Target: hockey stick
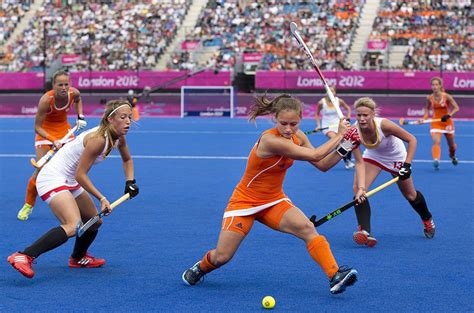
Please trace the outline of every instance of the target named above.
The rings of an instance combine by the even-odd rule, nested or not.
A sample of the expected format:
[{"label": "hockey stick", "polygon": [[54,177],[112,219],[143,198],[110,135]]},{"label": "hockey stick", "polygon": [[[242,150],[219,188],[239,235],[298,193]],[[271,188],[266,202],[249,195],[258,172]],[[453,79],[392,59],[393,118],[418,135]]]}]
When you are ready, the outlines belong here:
[{"label": "hockey stick", "polygon": [[307,134],[312,134],[320,132],[323,130],[329,129],[329,127],[323,127],[321,128],[317,128],[313,130],[303,132],[305,133],[303,134],[309,135]]},{"label": "hockey stick", "polygon": [[331,125],[324,127],[317,128],[313,130],[303,132],[305,133],[303,134],[309,135],[307,134],[312,134],[317,133],[330,128],[337,127],[338,127],[338,124],[333,124],[335,125]]},{"label": "hockey stick", "polygon": [[[56,152],[59,149],[56,149],[53,144],[53,148],[48,151],[42,158],[37,161],[33,158],[32,157],[30,161],[33,166],[34,167],[38,169],[39,168],[40,168],[49,161]],[[67,139],[76,131],[78,126],[76,125],[71,129],[70,129],[66,135],[58,141],[60,141],[63,145]]]},{"label": "hockey stick", "polygon": [[[82,221],[79,222],[76,227],[76,237],[80,237],[92,226],[101,218],[109,212],[109,210],[103,210],[90,219],[85,223],[83,225]],[[131,194],[127,193],[115,201],[110,205],[110,208],[113,209],[122,203],[130,198],[130,195]]]},{"label": "hockey stick", "polygon": [[144,96],[162,89],[174,84],[180,81],[191,77],[203,72],[212,68],[213,67],[205,67],[185,74],[165,82],[162,84],[152,89],[148,90],[145,93],[145,89],[150,87],[145,87],[143,92],[138,94],[137,97],[136,95],[137,100]]},{"label": "hockey stick", "polygon": [[318,66],[311,52],[303,40],[298,30],[297,24],[291,21],[290,25],[290,29],[292,34],[299,44],[303,49],[305,53],[309,58],[314,68],[321,79],[324,85],[327,94],[331,102],[332,102],[336,109],[337,115],[338,113],[339,118],[345,118],[337,102],[336,101],[335,97],[323,75]]},{"label": "hockey stick", "polygon": [[[341,214],[345,211],[352,207],[356,204],[356,200],[355,199],[337,209],[326,215],[322,218],[316,221],[316,215],[310,216],[310,220],[316,228],[317,227],[321,225],[335,217]],[[370,191],[366,194],[367,198],[398,181],[399,177],[397,176],[389,181],[377,187]]]},{"label": "hockey stick", "polygon": [[433,122],[439,122],[442,120],[440,119],[429,119],[421,120],[407,121],[403,118],[402,117],[399,121],[399,124],[402,125],[416,125],[425,124]]}]

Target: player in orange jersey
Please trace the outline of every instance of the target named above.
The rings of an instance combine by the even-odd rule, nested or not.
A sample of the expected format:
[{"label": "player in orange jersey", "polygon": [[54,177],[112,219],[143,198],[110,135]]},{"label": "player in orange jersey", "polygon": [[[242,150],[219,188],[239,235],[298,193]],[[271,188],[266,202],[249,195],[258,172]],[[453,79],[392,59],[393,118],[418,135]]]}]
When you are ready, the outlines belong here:
[{"label": "player in orange jersey", "polygon": [[441,155],[441,150],[440,146],[441,142],[441,134],[445,135],[449,148],[449,155],[453,165],[457,165],[458,161],[456,155],[456,144],[454,140],[454,132],[455,134],[454,123],[452,117],[455,113],[459,111],[459,106],[453,98],[452,96],[443,91],[443,86],[442,79],[438,77],[433,77],[431,80],[431,85],[433,93],[427,97],[427,103],[424,109],[424,119],[428,119],[430,109],[433,113],[432,119],[440,119],[440,121],[435,121],[431,122],[430,132],[432,137],[433,142],[432,151],[433,163],[435,170],[439,170],[439,162]]},{"label": "player in orange jersey", "polygon": [[[249,155],[245,172],[240,182],[234,190],[223,216],[222,226],[216,248],[207,252],[201,260],[183,273],[182,278],[187,285],[194,285],[201,281],[204,275],[227,263],[234,255],[242,241],[250,231],[255,220],[275,230],[293,235],[303,240],[311,257],[319,264],[330,280],[330,292],[334,294],[342,292],[357,280],[357,271],[348,267],[339,267],[324,236],[318,234],[314,226],[301,210],[291,202],[282,189],[283,182],[287,169],[291,167],[295,160],[307,161],[322,171],[327,171],[340,161],[345,155],[360,143],[356,128],[348,128],[349,123],[343,119],[339,121],[337,134],[319,147],[314,148],[304,133],[299,128],[302,117],[303,107],[300,101],[288,95],[280,95],[272,100],[262,97],[257,98],[250,112],[250,120],[254,121],[258,116],[273,115],[277,126],[262,133]],[[356,195],[358,201],[365,201],[365,192],[361,189]],[[365,182],[360,181],[361,187]]]},{"label": "player in orange jersey", "polygon": [[[52,76],[53,84],[53,89],[45,93],[40,99],[35,119],[35,128],[36,136],[35,140],[36,156],[37,161],[48,152],[53,146],[57,149],[61,148],[62,144],[59,139],[65,136],[71,127],[67,119],[67,114],[73,104],[75,110],[78,115],[77,122],[77,130],[84,128],[87,126],[83,113],[83,106],[80,93],[77,89],[70,86],[70,81],[69,74],[64,71],[58,71]],[[17,215],[18,220],[27,220],[32,211],[35,204],[37,195],[36,184],[36,180],[39,170],[36,170],[30,178],[28,182],[24,206],[20,210]],[[75,136],[71,136],[71,141],[74,137]]]}]

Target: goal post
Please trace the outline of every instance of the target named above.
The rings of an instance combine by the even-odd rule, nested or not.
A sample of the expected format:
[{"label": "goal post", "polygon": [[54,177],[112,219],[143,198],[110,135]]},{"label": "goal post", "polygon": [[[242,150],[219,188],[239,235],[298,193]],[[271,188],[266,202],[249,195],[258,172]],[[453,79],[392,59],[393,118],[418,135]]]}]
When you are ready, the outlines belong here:
[{"label": "goal post", "polygon": [[234,118],[234,88],[231,86],[181,86],[181,117],[191,116],[212,117],[227,117]]}]

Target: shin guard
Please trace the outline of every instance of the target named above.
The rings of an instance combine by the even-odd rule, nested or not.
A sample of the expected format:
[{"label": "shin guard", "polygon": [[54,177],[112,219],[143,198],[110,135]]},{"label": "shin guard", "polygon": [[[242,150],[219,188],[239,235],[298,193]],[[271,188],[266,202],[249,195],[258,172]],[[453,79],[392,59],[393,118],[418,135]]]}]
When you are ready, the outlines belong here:
[{"label": "shin guard", "polygon": [[409,201],[410,204],[413,208],[419,215],[423,221],[425,221],[431,218],[432,216],[427,206],[425,199],[423,195],[420,191],[417,191],[417,194],[415,200],[411,201]]},{"label": "shin guard", "polygon": [[371,221],[370,223],[371,215],[371,209],[370,204],[368,199],[361,204],[357,204],[353,207],[355,207],[355,211],[358,223],[361,227],[361,228],[369,233],[371,233]]}]

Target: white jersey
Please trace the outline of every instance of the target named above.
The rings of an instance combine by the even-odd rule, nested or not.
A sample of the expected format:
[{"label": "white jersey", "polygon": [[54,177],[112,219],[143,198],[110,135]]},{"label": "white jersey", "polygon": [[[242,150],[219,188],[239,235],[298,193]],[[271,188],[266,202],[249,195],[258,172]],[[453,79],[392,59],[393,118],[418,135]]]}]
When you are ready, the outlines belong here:
[{"label": "white jersey", "polygon": [[[36,185],[37,185],[38,194],[44,199],[43,195],[47,194],[54,190],[59,190],[58,188],[73,190],[80,187],[75,178],[75,176],[79,160],[84,150],[84,139],[87,134],[94,132],[99,128],[95,127],[82,133],[72,141],[64,145],[44,167],[43,167],[38,176]],[[105,154],[110,143],[106,136],[106,143],[104,149],[94,162],[94,164],[102,162],[105,158]]]},{"label": "white jersey", "polygon": [[[322,104],[321,113],[322,117],[321,122],[321,128],[327,127],[331,126],[331,127],[322,131],[324,135],[325,134],[330,131],[337,133],[339,121],[340,119],[334,106],[329,107],[327,102],[325,98],[321,99]],[[338,105],[339,107],[340,102],[338,97],[335,97],[337,107]]]},{"label": "white jersey", "polygon": [[[388,136],[385,136],[380,125],[384,119],[376,117],[374,121],[376,129],[377,139],[376,143],[372,144],[366,144],[361,135],[361,144],[366,148],[363,154],[363,161],[374,164],[385,170],[395,174],[397,173],[405,161],[407,153],[404,142],[399,138],[392,135]],[[357,123],[356,124],[360,134],[361,132]]]}]

